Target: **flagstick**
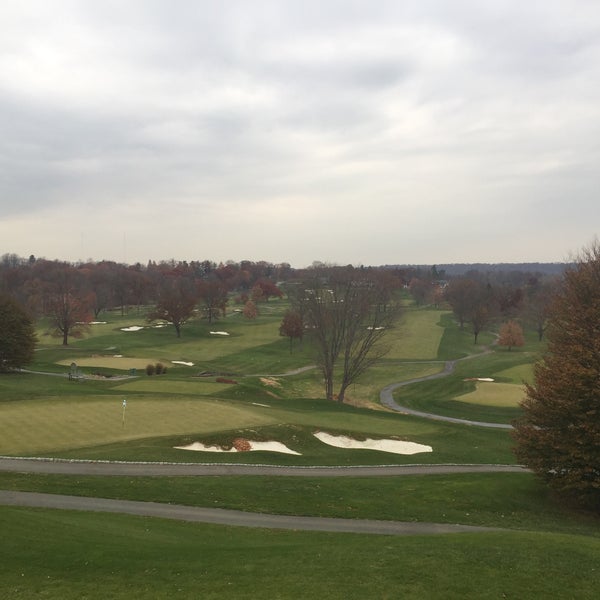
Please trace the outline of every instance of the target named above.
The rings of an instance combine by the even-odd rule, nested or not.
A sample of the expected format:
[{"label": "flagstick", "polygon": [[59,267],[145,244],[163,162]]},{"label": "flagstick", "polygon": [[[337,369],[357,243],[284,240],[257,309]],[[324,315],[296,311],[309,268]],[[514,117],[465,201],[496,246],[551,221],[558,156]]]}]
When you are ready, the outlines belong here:
[{"label": "flagstick", "polygon": [[126,399],[123,399],[122,406],[123,406],[122,421],[122,426],[124,429],[125,425],[125,414],[127,403]]}]

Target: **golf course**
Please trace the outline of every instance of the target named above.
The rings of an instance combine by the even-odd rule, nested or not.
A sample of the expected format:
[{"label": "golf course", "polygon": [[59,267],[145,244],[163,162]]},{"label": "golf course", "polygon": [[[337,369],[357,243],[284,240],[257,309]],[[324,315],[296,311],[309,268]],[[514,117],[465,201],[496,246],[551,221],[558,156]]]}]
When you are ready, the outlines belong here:
[{"label": "golf course", "polygon": [[510,423],[519,415],[525,382],[532,381],[532,366],[545,350],[534,331],[526,331],[526,345],[510,350],[496,345],[497,331],[481,331],[475,346],[471,331],[460,329],[449,309],[417,306],[408,300],[399,323],[386,334],[390,350],[348,388],[344,403],[324,400],[322,373],[315,367],[311,337],[291,344],[278,330],[289,301],[275,298],[260,304],[257,318],[250,320],[234,309],[213,324],[198,318],[185,323],[179,338],[171,325],[147,321],[144,307],[105,311],[83,336],[63,346],[40,321],[35,359],[25,371],[0,375],[0,518],[2,522],[0,597],[15,599],[295,598],[344,599],[385,598],[596,598],[600,587],[600,519],[559,501],[535,476],[515,462]]}]

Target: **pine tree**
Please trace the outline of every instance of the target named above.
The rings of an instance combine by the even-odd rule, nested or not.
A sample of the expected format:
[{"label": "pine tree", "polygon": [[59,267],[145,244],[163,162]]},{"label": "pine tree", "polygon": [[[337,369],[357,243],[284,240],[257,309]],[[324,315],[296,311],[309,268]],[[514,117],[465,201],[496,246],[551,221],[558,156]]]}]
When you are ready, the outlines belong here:
[{"label": "pine tree", "polygon": [[0,296],[0,372],[5,372],[21,368],[32,361],[36,340],[33,323],[26,311],[14,300],[7,296]]}]

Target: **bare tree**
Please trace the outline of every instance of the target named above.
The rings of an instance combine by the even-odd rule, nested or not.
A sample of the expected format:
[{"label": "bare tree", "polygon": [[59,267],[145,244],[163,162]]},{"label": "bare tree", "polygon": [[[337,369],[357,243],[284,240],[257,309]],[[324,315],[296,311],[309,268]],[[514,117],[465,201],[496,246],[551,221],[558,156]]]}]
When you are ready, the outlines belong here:
[{"label": "bare tree", "polygon": [[[399,314],[398,304],[392,304],[375,283],[375,279],[360,270],[335,268],[321,272],[317,271],[313,280],[305,284],[292,297],[297,311],[302,315],[314,344],[317,364],[323,373],[326,399],[343,402],[347,388],[352,383],[389,349],[380,342],[388,330],[392,326]],[[336,380],[339,386],[337,395],[333,393]]]}]

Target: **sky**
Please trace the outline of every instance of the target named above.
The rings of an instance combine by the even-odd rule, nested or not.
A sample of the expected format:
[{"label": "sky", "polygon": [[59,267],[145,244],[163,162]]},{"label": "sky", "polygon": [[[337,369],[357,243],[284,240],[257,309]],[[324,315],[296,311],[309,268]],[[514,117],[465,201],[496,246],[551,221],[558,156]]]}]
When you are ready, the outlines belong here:
[{"label": "sky", "polygon": [[593,0],[496,1],[370,0],[178,0],[2,0],[0,7],[0,252],[72,261],[108,259],[129,264],[151,260],[263,260],[303,267],[316,261],[356,265],[566,261],[595,239],[600,227],[600,3]]}]

